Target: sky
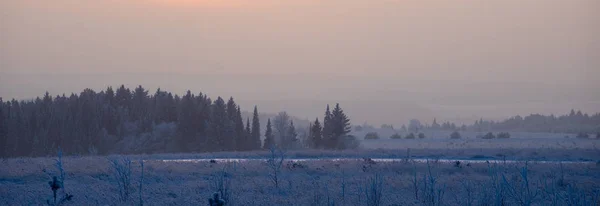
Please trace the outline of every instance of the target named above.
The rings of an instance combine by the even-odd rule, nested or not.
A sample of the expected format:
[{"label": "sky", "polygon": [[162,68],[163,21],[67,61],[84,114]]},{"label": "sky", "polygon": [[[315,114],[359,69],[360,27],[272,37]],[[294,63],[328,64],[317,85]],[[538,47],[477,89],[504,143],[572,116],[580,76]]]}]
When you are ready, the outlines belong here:
[{"label": "sky", "polygon": [[519,114],[563,114],[574,108],[590,113],[600,112],[600,0],[379,0],[375,1],[353,0],[107,0],[0,0],[0,96],[4,99],[30,99],[47,91],[53,94],[79,92],[85,88],[99,90],[122,84],[132,87],[142,85],[153,92],[158,87],[181,94],[188,90],[205,93],[214,98],[232,96],[249,111],[256,104],[261,111],[273,113],[284,110],[298,117],[312,119],[323,116],[325,105],[339,102],[355,124],[404,124],[413,117],[429,123],[432,119],[471,123],[477,118],[499,119]]}]

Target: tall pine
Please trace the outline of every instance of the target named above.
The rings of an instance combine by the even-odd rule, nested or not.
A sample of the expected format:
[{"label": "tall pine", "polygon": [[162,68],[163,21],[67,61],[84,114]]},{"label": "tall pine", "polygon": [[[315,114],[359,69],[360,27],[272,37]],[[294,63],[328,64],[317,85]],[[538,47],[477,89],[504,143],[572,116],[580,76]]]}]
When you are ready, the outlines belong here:
[{"label": "tall pine", "polygon": [[250,143],[252,151],[253,150],[257,150],[261,148],[261,140],[260,135],[261,137],[260,126],[260,122],[257,107],[256,105],[254,108],[252,124],[252,129]]},{"label": "tall pine", "polygon": [[333,141],[333,136],[332,138],[333,133],[333,129],[332,114],[331,114],[329,105],[328,103],[326,110],[324,119],[323,124],[322,135],[322,139],[323,147],[326,149],[332,149],[335,147],[335,143]]},{"label": "tall pine", "polygon": [[316,118],[315,122],[311,125],[310,132],[309,141],[309,145],[311,148],[318,149],[322,148],[322,127],[320,123],[318,118]]},{"label": "tall pine", "polygon": [[246,121],[246,127],[244,133],[244,137],[242,143],[243,145],[241,146],[242,150],[246,150],[244,151],[250,150],[252,149],[250,144],[251,134],[251,132],[250,121],[249,116]]},{"label": "tall pine", "polygon": [[332,148],[339,149],[343,149],[344,147],[344,141],[343,141],[346,135],[351,132],[350,120],[349,119],[339,105],[340,104],[336,104],[336,106],[333,111],[331,117],[331,136],[330,140],[332,141]]},{"label": "tall pine", "polygon": [[219,96],[212,106],[211,113],[210,135],[209,136],[208,144],[206,147],[208,151],[227,151],[231,143],[229,140],[234,132],[234,126],[227,116],[227,107],[224,100]]},{"label": "tall pine", "polygon": [[274,143],[274,137],[271,122],[269,118],[268,120],[265,135],[264,143],[263,145],[263,149],[267,150],[270,149],[275,146]]}]

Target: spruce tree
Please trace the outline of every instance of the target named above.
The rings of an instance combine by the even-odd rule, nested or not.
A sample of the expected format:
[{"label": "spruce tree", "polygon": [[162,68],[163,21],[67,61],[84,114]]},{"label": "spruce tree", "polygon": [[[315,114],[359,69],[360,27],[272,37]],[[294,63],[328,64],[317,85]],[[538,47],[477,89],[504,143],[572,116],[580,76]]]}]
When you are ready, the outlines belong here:
[{"label": "spruce tree", "polygon": [[257,150],[261,148],[261,141],[260,137],[261,135],[260,128],[261,130],[260,125],[259,115],[258,113],[257,106],[254,107],[254,108],[252,124],[251,141],[250,139],[252,147],[250,148],[253,150]]},{"label": "spruce tree", "polygon": [[347,134],[351,132],[350,120],[349,119],[344,113],[339,104],[336,104],[336,106],[333,111],[331,117],[331,139],[332,148],[340,149],[343,148],[343,139]]},{"label": "spruce tree", "polygon": [[212,106],[211,112],[211,116],[210,133],[207,148],[208,151],[223,151],[227,150],[228,146],[229,140],[234,132],[234,126],[227,116],[226,107],[224,100],[219,96]]},{"label": "spruce tree", "polygon": [[236,139],[235,140],[235,145],[230,145],[232,149],[239,150],[245,150],[247,146],[246,147],[247,142],[246,133],[245,133],[243,120],[241,114],[241,110],[239,106],[237,106],[237,109],[235,114],[233,117],[233,122],[235,122],[235,137],[231,137]]},{"label": "spruce tree", "polygon": [[274,137],[272,129],[272,127],[270,119],[268,119],[265,135],[264,143],[263,145],[263,149],[267,150],[273,148],[271,147],[275,146],[274,144]]},{"label": "spruce tree", "polygon": [[332,115],[330,111],[329,105],[328,103],[326,110],[324,119],[323,123],[322,136],[322,143],[324,148],[327,149],[331,149],[335,146],[334,145],[332,141]]},{"label": "spruce tree", "polygon": [[242,149],[245,150],[252,150],[251,141],[250,142],[252,133],[250,125],[250,120],[251,119],[247,118],[245,131],[244,136],[244,138],[242,142],[243,144]]},{"label": "spruce tree", "polygon": [[244,129],[244,125],[239,106],[234,101],[233,97],[230,97],[226,105],[227,117],[231,124],[234,125],[234,133],[228,138],[230,143],[228,146],[228,150],[243,150]]},{"label": "spruce tree", "polygon": [[310,144],[308,145],[312,148],[318,149],[322,147],[322,128],[318,118],[317,117],[315,121],[311,126],[309,140]]},{"label": "spruce tree", "polygon": [[185,96],[182,97],[179,107],[178,114],[177,130],[178,136],[176,143],[177,147],[176,151],[188,152],[191,146],[189,143],[193,141],[196,134],[196,127],[197,123],[195,122],[196,112],[196,108],[194,102],[194,95],[188,90]]}]

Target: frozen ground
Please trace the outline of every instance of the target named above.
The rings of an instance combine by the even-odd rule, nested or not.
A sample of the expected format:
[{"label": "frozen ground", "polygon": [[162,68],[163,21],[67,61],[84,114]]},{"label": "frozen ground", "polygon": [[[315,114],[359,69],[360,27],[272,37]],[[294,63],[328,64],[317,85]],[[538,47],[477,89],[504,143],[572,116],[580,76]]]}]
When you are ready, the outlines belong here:
[{"label": "frozen ground", "polygon": [[[593,162],[563,164],[556,163],[469,163],[460,163],[437,161],[433,157],[429,163],[408,161],[386,162],[375,162],[365,159],[337,161],[320,160],[293,162],[285,159],[278,175],[278,188],[272,181],[272,169],[266,161],[226,162],[170,162],[163,159],[234,157],[268,158],[269,152],[194,154],[173,154],[140,156],[125,156],[133,161],[131,172],[131,194],[126,201],[120,201],[117,180],[109,161],[119,157],[64,157],[63,162],[66,173],[65,190],[74,195],[74,199],[66,205],[133,205],[139,202],[139,184],[141,176],[140,159],[145,159],[142,199],[146,205],[207,205],[207,200],[220,184],[229,189],[229,205],[332,205],[372,205],[379,200],[379,205],[470,205],[523,205],[528,202],[534,205],[600,205],[600,165],[596,162],[599,156],[596,149],[521,149],[525,153],[539,151],[538,155],[563,154],[588,157]],[[55,157],[49,158],[20,158],[3,160],[0,169],[0,205],[43,205],[53,196],[47,182],[58,172],[55,168]],[[290,151],[286,153],[286,158],[315,157],[406,157],[407,150],[358,150],[354,151]],[[437,152],[445,156],[478,158],[470,155],[477,153],[484,157],[499,150],[485,149],[461,150],[451,149],[425,150],[415,149],[410,152],[417,156],[427,156]],[[518,158],[527,158],[527,154],[523,154]]]},{"label": "frozen ground", "polygon": [[[135,205],[142,199],[145,205],[207,205],[208,199],[219,187],[228,189],[228,205],[600,205],[600,140],[557,137],[527,137],[487,140],[471,138],[458,139],[432,138],[410,140],[402,139],[398,140],[386,139],[363,141],[360,149],[339,151],[305,150],[287,151],[279,173],[277,187],[273,181],[273,166],[267,162],[271,153],[267,151],[245,152],[226,152],[203,154],[170,154],[82,157],[78,156],[64,157],[62,162],[65,172],[65,191],[74,195],[74,199],[65,205]],[[47,181],[59,173],[55,166],[56,157],[40,158],[17,158],[1,160],[0,175],[0,205],[43,205],[53,196]],[[129,197],[124,201],[120,200],[118,180],[110,161],[125,158],[132,160],[130,180],[131,184]],[[145,162],[142,192],[140,197],[141,168],[139,162],[142,158]],[[253,161],[228,162],[223,159],[241,159]],[[379,157],[396,161],[377,161]],[[204,161],[168,161],[183,159]],[[470,163],[464,160],[478,160]],[[454,160],[462,160],[459,165]]]}]

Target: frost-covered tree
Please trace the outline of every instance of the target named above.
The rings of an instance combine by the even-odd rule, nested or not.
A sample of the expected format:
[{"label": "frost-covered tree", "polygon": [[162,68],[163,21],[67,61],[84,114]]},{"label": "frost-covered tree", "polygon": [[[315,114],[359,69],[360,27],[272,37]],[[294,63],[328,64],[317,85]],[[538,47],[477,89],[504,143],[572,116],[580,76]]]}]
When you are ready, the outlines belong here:
[{"label": "frost-covered tree", "polygon": [[270,119],[268,119],[265,133],[265,137],[263,147],[263,149],[267,150],[273,148],[275,145],[274,136]]},{"label": "frost-covered tree", "polygon": [[260,128],[261,130],[259,116],[257,106],[255,106],[254,109],[253,113],[252,126],[251,136],[249,145],[251,145],[251,149],[254,150],[259,150],[261,147],[261,140],[260,135],[261,137],[261,133]]},{"label": "frost-covered tree", "polygon": [[322,127],[320,123],[318,118],[316,118],[315,122],[311,124],[309,139],[309,147],[318,149],[321,148],[322,148]]},{"label": "frost-covered tree", "polygon": [[335,149],[339,149],[344,147],[343,144],[344,142],[342,138],[351,132],[350,120],[339,105],[337,103],[332,113],[330,123],[332,128],[331,135],[330,140],[329,138],[330,144],[330,148]]},{"label": "frost-covered tree", "polygon": [[323,147],[327,149],[331,149],[332,148],[333,130],[332,115],[330,110],[329,103],[326,108],[323,124],[322,135],[322,143]]},{"label": "frost-covered tree", "polygon": [[[290,118],[290,116],[286,113],[288,112],[283,111],[278,114],[275,118],[273,123],[275,128],[276,139],[276,144],[280,146],[287,145],[287,138],[288,140],[287,134],[289,126]],[[284,148],[282,149],[286,149],[288,148]]]}]

